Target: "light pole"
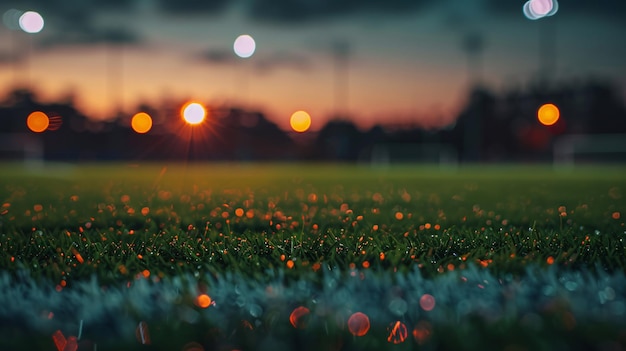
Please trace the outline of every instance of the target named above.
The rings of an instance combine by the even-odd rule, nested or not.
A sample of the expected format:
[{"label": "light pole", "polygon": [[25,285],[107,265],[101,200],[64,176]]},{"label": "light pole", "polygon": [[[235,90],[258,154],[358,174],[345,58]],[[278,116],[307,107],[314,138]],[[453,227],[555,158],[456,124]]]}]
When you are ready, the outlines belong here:
[{"label": "light pole", "polygon": [[465,36],[462,43],[462,47],[467,56],[468,81],[471,88],[476,86],[482,84],[482,70],[483,66],[482,61],[482,55],[485,45],[483,35],[477,32],[473,32]]},{"label": "light pole", "polygon": [[334,62],[334,85],[333,106],[335,115],[345,117],[348,113],[348,102],[349,80],[349,55],[350,53],[349,42],[342,40],[333,43],[332,50]]},{"label": "light pole", "polygon": [[[233,44],[233,48],[234,52],[239,58],[243,59],[247,59],[253,56],[256,50],[256,42],[253,37],[247,34],[243,34],[236,38]],[[240,94],[244,97],[240,98],[243,100],[244,104],[248,102],[249,86],[249,81],[250,69],[249,64],[245,63],[244,62],[245,66],[243,70],[242,86]]]}]

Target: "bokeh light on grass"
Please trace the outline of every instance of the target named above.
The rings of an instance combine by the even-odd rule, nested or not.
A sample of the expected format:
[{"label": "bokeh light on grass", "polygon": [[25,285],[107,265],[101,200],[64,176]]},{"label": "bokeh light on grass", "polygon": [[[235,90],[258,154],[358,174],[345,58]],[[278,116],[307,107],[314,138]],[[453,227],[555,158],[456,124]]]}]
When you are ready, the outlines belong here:
[{"label": "bokeh light on grass", "polygon": [[560,117],[560,112],[557,106],[550,103],[548,103],[543,105],[538,109],[537,114],[537,119],[542,125],[549,126],[556,124]]},{"label": "bokeh light on grass", "polygon": [[254,39],[250,35],[244,34],[237,37],[233,44],[233,48],[236,55],[242,58],[247,58],[251,57],[254,53],[256,49],[256,43]]},{"label": "bokeh light on grass", "polygon": [[201,104],[197,102],[189,102],[182,107],[181,112],[182,117],[188,124],[195,125],[199,124],[203,122],[207,114],[206,108]]},{"label": "bokeh light on grass", "polygon": [[408,335],[408,330],[406,325],[400,321],[394,321],[388,328],[389,335],[388,333],[387,341],[394,344],[398,344],[403,343],[407,339]]},{"label": "bokeh light on grass", "polygon": [[425,311],[432,311],[435,307],[436,301],[433,295],[427,294],[425,294],[420,298],[419,303],[421,308]]},{"label": "bokeh light on grass", "polygon": [[412,333],[413,336],[418,345],[422,345],[426,343],[430,338],[432,334],[432,325],[427,321],[419,321],[413,330]]},{"label": "bokeh light on grass", "polygon": [[367,334],[370,328],[370,322],[369,317],[365,314],[361,312],[357,312],[352,314],[348,320],[347,325],[348,323],[348,328],[351,334],[355,336],[363,336]]},{"label": "bokeh light on grass", "polygon": [[[290,166],[268,176],[263,167],[243,170],[266,181],[250,186],[248,175],[239,179],[229,166],[222,169],[213,164],[195,169],[185,180],[190,186],[177,189],[183,168],[144,165],[112,170],[108,167],[92,169],[78,180],[54,183],[48,191],[39,183],[48,179],[14,177],[24,188],[8,185],[9,195],[0,201],[0,219],[13,235],[0,237],[0,259],[9,269],[0,273],[1,319],[24,321],[24,329],[43,330],[50,345],[50,331],[60,329],[69,339],[83,316],[87,335],[103,349],[133,349],[100,346],[121,329],[135,348],[149,340],[154,348],[168,349],[170,340],[174,350],[201,351],[202,345],[180,346],[199,336],[207,350],[225,344],[230,349],[254,349],[253,344],[273,345],[276,339],[292,350],[305,342],[322,340],[309,349],[328,349],[339,337],[351,345],[376,345],[378,349],[397,347],[444,349],[468,335],[491,338],[494,325],[503,338],[539,331],[550,340],[565,328],[567,338],[586,339],[568,328],[581,330],[598,321],[610,329],[605,335],[613,337],[623,330],[625,283],[620,253],[624,246],[610,228],[622,231],[623,177],[590,183],[586,174],[576,183],[562,182],[562,175],[539,177],[548,183],[537,186],[537,171],[518,191],[528,198],[520,216],[519,196],[501,197],[520,183],[452,174],[443,185],[438,172],[425,177],[423,167],[409,172],[377,189],[370,188],[381,173],[354,175],[354,169]],[[601,276],[580,275],[576,267],[590,267],[593,260],[603,258]],[[32,279],[9,271],[33,261]],[[555,198],[541,199],[544,189],[555,189]],[[592,235],[594,227],[582,221],[589,218],[603,231]],[[478,227],[469,230],[454,228],[455,223]],[[141,319],[148,322],[134,338]],[[297,183],[288,169],[303,177]],[[534,278],[524,281],[526,267]],[[315,180],[313,170],[326,176]],[[457,333],[453,325],[468,326]],[[534,227],[534,220],[550,225]],[[512,267],[514,277],[501,267]],[[494,252],[488,260],[483,253]],[[405,218],[398,223],[398,212]]]},{"label": "bokeh light on grass", "polygon": [[153,123],[150,115],[144,112],[139,112],[132,117],[131,122],[131,126],[134,132],[141,134],[144,134],[150,131]]},{"label": "bokeh light on grass", "polygon": [[201,308],[207,308],[211,305],[212,301],[212,299],[206,294],[201,294],[196,297],[195,302],[196,305]]},{"label": "bokeh light on grass", "polygon": [[44,20],[42,16],[38,12],[32,11],[27,11],[22,14],[19,18],[19,26],[24,32],[33,34],[38,33],[43,30],[44,26]]},{"label": "bokeh light on grass", "polygon": [[290,315],[289,320],[292,326],[297,329],[302,329],[306,328],[307,322],[307,318],[310,312],[311,311],[307,308],[303,306],[299,306],[292,311]]},{"label": "bokeh light on grass", "polygon": [[26,122],[29,129],[35,133],[39,133],[43,132],[47,130],[50,124],[50,120],[48,116],[43,112],[39,111],[35,111],[30,114],[27,118]]},{"label": "bokeh light on grass", "polygon": [[196,342],[189,342],[183,346],[182,351],[204,351],[204,347],[200,344]]},{"label": "bokeh light on grass", "polygon": [[291,115],[290,121],[290,125],[293,130],[300,133],[306,132],[310,128],[311,124],[311,118],[309,114],[304,111],[300,110],[295,112]]},{"label": "bokeh light on grass", "polygon": [[140,321],[137,326],[135,330],[135,334],[138,342],[143,345],[147,345],[151,344],[150,334],[149,331],[148,324],[144,321]]}]

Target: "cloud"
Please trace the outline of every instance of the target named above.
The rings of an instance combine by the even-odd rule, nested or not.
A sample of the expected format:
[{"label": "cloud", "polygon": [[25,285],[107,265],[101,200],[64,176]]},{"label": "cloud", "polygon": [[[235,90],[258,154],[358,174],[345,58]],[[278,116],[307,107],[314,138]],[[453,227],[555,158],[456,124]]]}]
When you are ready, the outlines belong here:
[{"label": "cloud", "polygon": [[428,4],[436,2],[433,0],[388,0],[384,1],[376,0],[265,0],[251,0],[249,5],[248,12],[251,18],[263,21],[283,23],[298,23],[304,21],[322,20],[343,15],[349,15],[359,13],[381,13],[385,14],[394,13],[401,13],[416,10]]},{"label": "cloud", "polygon": [[159,7],[164,13],[179,15],[177,14],[191,15],[195,14],[218,13],[224,10],[232,1],[226,0],[159,0]]},{"label": "cloud", "polygon": [[222,49],[209,49],[199,53],[193,56],[199,60],[207,63],[214,64],[225,64],[227,65],[232,64],[236,64],[237,60],[232,50]]},{"label": "cloud", "polygon": [[38,47],[42,49],[49,49],[66,46],[86,46],[104,44],[122,45],[127,44],[141,44],[143,40],[133,31],[127,28],[126,27],[89,27],[82,30],[62,31],[58,31],[42,36],[38,43]]},{"label": "cloud", "polygon": [[[310,59],[306,55],[285,51],[279,51],[275,52],[262,54],[256,53],[252,59],[252,64],[257,71],[264,73],[276,69],[288,68],[303,71],[309,70],[313,66]],[[235,65],[244,62],[244,60],[235,56],[232,50],[226,49],[210,49],[193,55],[195,59],[206,63],[218,65]]]}]

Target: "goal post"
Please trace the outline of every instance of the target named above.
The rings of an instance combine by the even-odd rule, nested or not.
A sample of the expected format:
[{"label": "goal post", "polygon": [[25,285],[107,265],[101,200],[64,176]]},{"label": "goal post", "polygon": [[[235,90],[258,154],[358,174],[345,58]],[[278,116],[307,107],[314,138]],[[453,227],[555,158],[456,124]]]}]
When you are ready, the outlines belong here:
[{"label": "goal post", "polygon": [[0,161],[22,161],[26,167],[36,168],[44,166],[44,146],[40,139],[30,134],[22,133],[0,133]]},{"label": "goal post", "polygon": [[560,137],[556,139],[553,145],[553,163],[555,167],[572,167],[578,163],[626,163],[626,134],[574,134]]}]

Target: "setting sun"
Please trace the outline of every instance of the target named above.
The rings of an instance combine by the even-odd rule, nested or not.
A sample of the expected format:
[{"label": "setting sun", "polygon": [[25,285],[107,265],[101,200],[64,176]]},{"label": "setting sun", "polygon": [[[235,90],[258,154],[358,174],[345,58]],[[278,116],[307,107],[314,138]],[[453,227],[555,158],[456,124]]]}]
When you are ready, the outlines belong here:
[{"label": "setting sun", "polygon": [[37,133],[44,132],[48,128],[50,121],[48,116],[44,113],[40,111],[35,111],[30,114],[27,118],[27,125],[30,130]]},{"label": "setting sun", "polygon": [[290,125],[293,130],[301,133],[306,131],[310,128],[311,124],[311,119],[310,115],[306,112],[301,110],[294,112],[291,116],[290,121]]},{"label": "setting sun", "polygon": [[560,112],[557,106],[553,104],[549,103],[541,106],[537,113],[537,117],[540,123],[546,126],[550,126],[555,124],[559,120],[560,116]]},{"label": "setting sun", "polygon": [[192,125],[196,125],[202,123],[205,118],[207,114],[206,108],[202,104],[195,102],[192,102],[185,104],[181,110],[181,114],[184,120],[188,123]]},{"label": "setting sun", "polygon": [[147,113],[143,112],[139,112],[132,117],[131,124],[132,129],[137,133],[142,134],[147,133],[152,127],[152,118]]}]

